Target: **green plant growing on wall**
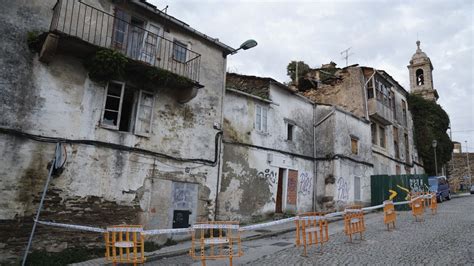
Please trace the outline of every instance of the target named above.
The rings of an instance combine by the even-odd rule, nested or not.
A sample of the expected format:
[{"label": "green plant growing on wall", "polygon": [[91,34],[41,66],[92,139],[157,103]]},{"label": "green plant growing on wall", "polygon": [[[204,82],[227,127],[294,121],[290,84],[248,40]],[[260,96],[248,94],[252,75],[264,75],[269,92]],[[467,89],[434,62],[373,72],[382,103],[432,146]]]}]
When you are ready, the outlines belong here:
[{"label": "green plant growing on wall", "polygon": [[41,43],[40,32],[36,30],[32,31],[28,31],[27,34],[27,44],[29,49],[33,51],[39,51]]},{"label": "green plant growing on wall", "polygon": [[145,77],[148,83],[161,86],[166,86],[171,88],[180,89],[184,89],[189,88],[194,86],[194,82],[191,80],[166,70],[154,67],[146,71]]},{"label": "green plant growing on wall", "polygon": [[125,68],[128,61],[125,55],[117,51],[109,49],[99,49],[96,53],[90,60],[86,62],[86,66],[89,71],[89,75],[91,79],[98,81],[103,81],[113,79],[122,78],[125,73]]},{"label": "green plant growing on wall", "polygon": [[446,132],[449,127],[450,122],[448,114],[437,103],[427,100],[420,96],[411,94],[408,97],[408,105],[413,117],[414,129],[414,135],[415,143],[419,156],[423,160],[424,168],[427,174],[431,175],[435,175],[436,171],[435,168],[434,149],[432,146],[433,139],[437,141],[436,153],[437,159],[438,174],[440,173],[441,166],[448,162],[451,158],[453,147],[451,140]]}]

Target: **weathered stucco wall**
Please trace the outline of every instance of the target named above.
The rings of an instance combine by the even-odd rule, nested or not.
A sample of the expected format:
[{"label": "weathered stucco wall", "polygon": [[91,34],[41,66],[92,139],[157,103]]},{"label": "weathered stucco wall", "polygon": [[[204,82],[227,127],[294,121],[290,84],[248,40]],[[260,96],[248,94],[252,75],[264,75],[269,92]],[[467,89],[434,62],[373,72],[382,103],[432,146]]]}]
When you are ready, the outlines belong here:
[{"label": "weathered stucco wall", "polygon": [[[279,173],[279,168],[283,169],[282,184],[282,212],[301,212],[311,210],[313,205],[314,167],[311,157],[313,156],[313,134],[312,130],[313,112],[312,104],[296,95],[292,94],[277,86],[271,85],[270,90],[270,98],[273,103],[269,104],[259,100],[230,91],[226,93],[224,109],[224,140],[222,178],[219,196],[219,219],[236,219],[247,222],[275,213],[276,207]],[[266,133],[255,130],[255,112],[257,104],[268,108],[268,129]],[[287,121],[295,124],[294,137],[293,141],[287,140]],[[288,182],[288,170],[297,170],[296,187],[293,179]],[[297,204],[292,203],[293,199],[287,200],[294,196]]]},{"label": "weathered stucco wall", "polygon": [[[222,123],[222,101],[224,86],[225,62],[221,50],[198,38],[181,32],[175,33],[193,44],[191,49],[201,54],[200,83],[204,86],[193,100],[185,104],[179,104],[170,89],[155,90],[152,131],[149,137],[141,137],[128,132],[121,132],[104,128],[100,124],[105,94],[105,86],[90,80],[81,60],[68,54],[57,54],[49,64],[38,62],[38,56],[27,48],[27,32],[35,30],[46,31],[49,27],[54,1],[10,1],[3,4],[0,19],[2,37],[0,43],[0,109],[0,127],[42,136],[72,140],[88,140],[111,143],[124,147],[138,148],[179,158],[189,158],[213,161],[215,156],[215,137],[218,131],[213,128],[214,123]],[[125,223],[142,223],[148,228],[172,228],[174,210],[191,210],[190,223],[213,218],[218,171],[216,166],[152,156],[137,152],[122,151],[109,147],[70,143],[65,145],[67,156],[64,171],[53,180],[45,202],[43,219],[51,219],[61,222],[101,226]],[[47,166],[54,152],[55,145],[40,142],[2,131],[0,135],[0,219],[2,223],[0,235],[1,257],[17,256],[25,247],[31,224],[31,217],[36,209],[47,172]],[[33,248],[46,248],[46,240],[63,248],[79,243],[69,234],[50,234],[51,229],[40,227]],[[101,1],[99,7],[113,8],[108,1]],[[24,228],[12,236],[11,228]],[[93,238],[88,238],[88,243],[95,244],[100,243]]]}]

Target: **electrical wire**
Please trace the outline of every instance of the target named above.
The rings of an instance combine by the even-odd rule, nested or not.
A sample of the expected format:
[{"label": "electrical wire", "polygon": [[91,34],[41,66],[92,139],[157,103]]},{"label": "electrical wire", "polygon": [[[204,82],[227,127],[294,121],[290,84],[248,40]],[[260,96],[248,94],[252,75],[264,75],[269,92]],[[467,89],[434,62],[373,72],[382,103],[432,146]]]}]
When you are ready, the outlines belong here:
[{"label": "electrical wire", "polygon": [[108,142],[93,140],[70,139],[37,135],[10,128],[6,128],[0,127],[0,132],[11,135],[18,136],[34,140],[39,142],[52,143],[82,144],[85,145],[98,146],[123,151],[149,155],[154,157],[158,157],[183,162],[195,163],[199,164],[208,165],[213,167],[217,165],[219,148],[218,144],[219,140],[222,136],[223,132],[221,131],[217,132],[215,136],[215,143],[214,158],[213,160],[198,158],[185,158],[177,157],[162,153],[152,151],[140,148],[132,147]]}]

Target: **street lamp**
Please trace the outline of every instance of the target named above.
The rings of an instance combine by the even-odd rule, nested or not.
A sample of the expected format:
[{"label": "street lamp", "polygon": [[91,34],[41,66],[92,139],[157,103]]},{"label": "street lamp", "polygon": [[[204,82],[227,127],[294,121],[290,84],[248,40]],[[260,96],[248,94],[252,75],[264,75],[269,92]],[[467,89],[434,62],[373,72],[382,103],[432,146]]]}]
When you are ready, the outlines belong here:
[{"label": "street lamp", "polygon": [[226,53],[226,55],[231,54],[235,54],[240,50],[247,50],[252,48],[256,46],[257,46],[257,42],[255,40],[251,39],[248,40],[241,44],[239,48],[232,51],[228,53]]},{"label": "street lamp", "polygon": [[437,140],[433,140],[432,142],[432,146],[434,149],[435,166],[435,170],[436,176],[438,176],[437,163],[436,149],[437,145]]}]

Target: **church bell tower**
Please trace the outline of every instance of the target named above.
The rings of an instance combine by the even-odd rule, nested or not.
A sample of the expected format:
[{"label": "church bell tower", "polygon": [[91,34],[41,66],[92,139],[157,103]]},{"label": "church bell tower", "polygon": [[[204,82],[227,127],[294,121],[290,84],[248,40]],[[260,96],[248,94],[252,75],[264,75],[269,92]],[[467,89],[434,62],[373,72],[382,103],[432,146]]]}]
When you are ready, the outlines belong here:
[{"label": "church bell tower", "polygon": [[429,57],[421,50],[420,45],[419,39],[416,43],[417,45],[417,49],[415,53],[412,57],[408,65],[410,81],[410,89],[412,93],[419,95],[428,100],[435,101],[439,98],[438,94],[433,85],[433,75],[432,77],[433,66],[431,62]]}]

